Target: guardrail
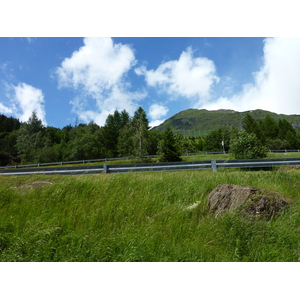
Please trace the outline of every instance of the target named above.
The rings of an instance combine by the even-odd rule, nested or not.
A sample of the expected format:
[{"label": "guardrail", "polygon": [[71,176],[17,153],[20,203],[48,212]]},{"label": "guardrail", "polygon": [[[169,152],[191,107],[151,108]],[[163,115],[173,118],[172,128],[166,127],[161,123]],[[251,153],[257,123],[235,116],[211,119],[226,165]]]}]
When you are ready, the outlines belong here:
[{"label": "guardrail", "polygon": [[300,158],[280,159],[267,159],[245,160],[215,160],[215,159],[203,161],[185,162],[159,163],[135,164],[113,165],[109,165],[105,164],[103,171],[105,173],[134,172],[143,171],[162,171],[181,170],[204,169],[211,169],[215,172],[220,168],[246,168],[244,169],[253,168],[271,168],[275,167],[282,166],[300,165]]},{"label": "guardrail", "polygon": [[106,174],[115,173],[136,172],[155,171],[177,171],[182,170],[205,169],[212,169],[215,173],[218,169],[225,168],[243,168],[247,169],[252,168],[258,168],[262,169],[267,168],[272,168],[282,166],[300,166],[300,158],[291,158],[283,159],[266,159],[244,160],[214,160],[216,159],[202,161],[184,162],[158,163],[125,164],[105,164],[98,166],[72,167],[46,168],[42,170],[38,169],[18,169],[16,170],[8,169],[0,171],[0,175],[17,175],[40,174],[97,174],[102,173]]},{"label": "guardrail", "polygon": [[[33,167],[52,166],[57,165],[78,164],[82,164],[94,162],[104,162],[109,161],[126,160],[135,159],[138,157],[119,157],[115,158],[107,158],[95,159],[91,159],[72,161],[65,161],[55,162],[45,163],[41,163],[22,165],[4,166],[0,166],[0,169],[15,168],[24,168]],[[231,152],[229,151],[218,151],[214,152],[205,152],[187,153],[183,153],[182,156],[198,155],[219,154],[227,154]],[[269,152],[279,153],[296,152],[300,152],[300,148],[295,150],[269,150]],[[143,156],[143,158],[154,158],[158,156],[156,155],[146,155],[148,156]]]}]

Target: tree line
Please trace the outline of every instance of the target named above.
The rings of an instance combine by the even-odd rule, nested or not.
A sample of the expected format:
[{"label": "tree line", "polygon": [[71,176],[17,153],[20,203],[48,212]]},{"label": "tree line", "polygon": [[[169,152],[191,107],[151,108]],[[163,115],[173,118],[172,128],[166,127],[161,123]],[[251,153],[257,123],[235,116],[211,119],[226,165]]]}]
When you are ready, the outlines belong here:
[{"label": "tree line", "polygon": [[[34,163],[43,163],[61,161],[67,161],[104,158],[121,157],[125,157],[134,158],[141,161],[147,159],[143,156],[152,155],[159,155],[159,159],[167,161],[176,160],[180,159],[181,152],[181,148],[177,146],[174,133],[169,128],[164,132],[150,130],[149,123],[145,112],[143,108],[139,107],[131,118],[127,111],[123,110],[122,112],[116,111],[112,114],[108,116],[104,126],[99,126],[91,121],[89,124],[68,125],[61,129],[50,126],[43,126],[42,122],[37,116],[36,112],[32,112],[31,116],[27,122],[21,122],[17,119],[0,114],[0,164],[3,165]],[[169,145],[167,150],[165,145]]]},{"label": "tree line", "polygon": [[[165,131],[150,130],[149,124],[145,110],[140,106],[131,117],[126,110],[120,112],[116,110],[113,114],[108,116],[103,127],[91,122],[87,124],[69,125],[61,129],[50,126],[43,126],[42,122],[37,116],[36,112],[32,112],[31,116],[27,122],[21,122],[16,118],[0,115],[0,162],[1,166],[23,163],[45,163],[50,162],[119,157],[128,157],[140,161],[147,161],[146,155],[158,155],[157,161],[179,161],[182,153],[193,153],[203,151],[230,151],[235,153],[235,158],[245,158],[264,157],[267,149],[296,149],[300,148],[299,134],[288,121],[282,119],[277,122],[269,115],[260,120],[256,120],[248,113],[242,121],[242,131],[234,127],[224,127],[213,130],[203,137],[185,137],[178,132],[173,132],[169,126]],[[255,154],[248,152],[255,148]]]}]

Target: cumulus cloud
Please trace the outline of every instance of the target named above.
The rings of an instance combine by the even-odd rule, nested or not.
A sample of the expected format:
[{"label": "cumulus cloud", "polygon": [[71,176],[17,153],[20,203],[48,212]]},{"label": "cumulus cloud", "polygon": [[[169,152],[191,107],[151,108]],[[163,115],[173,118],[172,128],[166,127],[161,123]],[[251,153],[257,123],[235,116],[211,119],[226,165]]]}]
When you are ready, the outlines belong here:
[{"label": "cumulus cloud", "polygon": [[100,125],[104,125],[107,117],[109,114],[113,114],[115,110],[121,111],[125,109],[128,113],[132,115],[137,108],[136,102],[146,97],[146,93],[140,92],[142,93],[134,92],[136,93],[125,92],[121,90],[118,86],[114,86],[109,93],[106,98],[100,98],[94,99],[95,103],[95,110],[89,109],[90,104],[89,104],[91,100],[86,100],[80,96],[73,99],[70,103],[73,105],[72,112],[76,113],[85,123],[92,121]]},{"label": "cumulus cloud", "polygon": [[[59,88],[68,87],[80,92],[81,96],[71,101],[73,108],[73,112],[77,113],[82,120],[86,121],[95,121],[98,125],[103,125],[106,118],[109,113],[113,113],[115,109],[121,110],[125,109],[131,114],[137,107],[136,101],[145,97],[146,93],[142,92],[129,92],[130,85],[125,78],[127,73],[136,63],[134,53],[130,46],[121,44],[115,44],[111,38],[86,38],[83,40],[84,44],[79,50],[74,52],[70,58],[66,58],[56,70]],[[97,108],[93,110],[91,107]]]},{"label": "cumulus cloud", "polygon": [[149,124],[150,127],[154,127],[159,125],[165,121],[165,119],[160,119],[163,117],[168,113],[169,109],[165,106],[161,104],[152,104],[149,108],[149,115],[151,119],[151,120]]},{"label": "cumulus cloud", "polygon": [[16,86],[12,85],[6,85],[6,89],[7,91],[6,95],[9,100],[9,104],[6,106],[0,103],[0,112],[7,114],[11,114],[17,117],[20,121],[24,122],[28,121],[33,111],[36,111],[38,118],[41,119],[44,125],[48,125],[45,118],[46,115],[44,105],[45,99],[44,101],[44,96],[41,90],[25,83],[20,83]]},{"label": "cumulus cloud", "polygon": [[3,114],[12,114],[13,112],[12,108],[8,107],[1,103],[0,104],[0,113]]},{"label": "cumulus cloud", "polygon": [[153,119],[158,119],[166,115],[169,109],[167,107],[160,104],[152,104],[149,109],[149,116]]},{"label": "cumulus cloud", "polygon": [[191,47],[188,47],[186,51],[183,51],[178,60],[168,61],[163,63],[155,70],[148,70],[144,67],[136,68],[135,71],[137,75],[144,75],[148,85],[156,87],[161,91],[166,92],[174,98],[177,98],[178,96],[185,97],[195,103],[204,103],[210,99],[211,95],[211,91],[213,84],[218,82],[219,78],[216,74],[216,70],[214,62],[204,57],[194,57],[193,52]]},{"label": "cumulus cloud", "polygon": [[241,111],[257,109],[262,109],[278,113],[291,114],[300,114],[299,98],[300,92],[299,77],[300,79],[300,38],[266,38],[264,41],[264,62],[260,70],[253,74],[254,84],[247,84],[243,86],[242,92],[231,97],[222,97],[214,101],[198,106],[198,108],[215,109],[226,108]]}]

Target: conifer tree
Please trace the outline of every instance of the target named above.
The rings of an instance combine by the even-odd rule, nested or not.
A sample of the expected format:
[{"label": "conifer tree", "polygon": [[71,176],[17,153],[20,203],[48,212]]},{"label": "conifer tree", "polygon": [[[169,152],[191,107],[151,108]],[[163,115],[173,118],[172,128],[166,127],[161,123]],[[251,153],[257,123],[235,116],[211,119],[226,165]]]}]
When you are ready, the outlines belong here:
[{"label": "conifer tree", "polygon": [[103,133],[103,142],[105,147],[107,151],[107,157],[116,157],[118,154],[118,139],[120,131],[129,121],[129,115],[124,109],[120,114],[116,109],[113,115],[108,115],[108,116],[104,125],[102,135]]},{"label": "conifer tree", "polygon": [[140,158],[144,156],[148,155],[148,137],[149,123],[146,114],[145,110],[141,107],[139,107],[136,111],[132,120],[132,124],[133,132],[132,140],[134,152],[134,155]]},{"label": "conifer tree", "polygon": [[265,138],[268,139],[275,139],[278,137],[279,131],[278,125],[276,121],[269,115],[266,115],[265,119],[262,122],[262,130]]},{"label": "conifer tree", "polygon": [[158,157],[158,161],[163,162],[170,162],[181,161],[181,153],[179,152],[175,137],[169,125],[163,133],[163,137],[158,146],[158,153],[157,151]]},{"label": "conifer tree", "polygon": [[18,132],[18,135],[16,145],[18,152],[22,155],[22,159],[26,162],[32,162],[37,149],[43,146],[42,140],[43,132],[42,132],[44,128],[41,120],[37,116],[36,112],[33,111],[31,116],[27,122],[22,124]]},{"label": "conifer tree", "polygon": [[261,141],[263,140],[263,135],[259,125],[256,121],[250,114],[251,113],[247,113],[244,118],[243,121],[243,128],[246,132],[250,134],[253,133],[255,134],[257,138]]}]

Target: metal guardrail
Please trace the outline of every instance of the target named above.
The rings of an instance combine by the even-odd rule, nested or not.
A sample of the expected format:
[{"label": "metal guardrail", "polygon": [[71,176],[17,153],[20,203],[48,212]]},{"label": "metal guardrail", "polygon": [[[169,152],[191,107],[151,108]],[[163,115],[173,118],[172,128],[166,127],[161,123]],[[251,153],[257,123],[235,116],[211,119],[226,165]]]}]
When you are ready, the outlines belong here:
[{"label": "metal guardrail", "polygon": [[16,170],[8,169],[0,171],[0,175],[17,175],[40,174],[97,174],[102,173],[106,174],[115,173],[136,172],[155,171],[175,171],[182,170],[205,169],[212,169],[215,173],[218,169],[225,168],[243,168],[247,169],[252,168],[258,168],[262,169],[267,168],[272,168],[282,166],[300,166],[300,158],[290,158],[284,159],[280,158],[278,159],[267,159],[245,160],[215,160],[215,159],[203,161],[185,162],[159,163],[129,164],[105,164],[98,166],[72,167],[46,168],[42,170],[38,169],[18,169]]},{"label": "metal guardrail", "polygon": [[[52,166],[57,165],[78,164],[82,164],[94,162],[102,162],[111,161],[124,160],[135,159],[138,157],[118,157],[116,158],[107,158],[95,159],[91,159],[72,161],[65,161],[55,162],[45,163],[41,163],[22,165],[4,166],[0,166],[0,171],[1,169],[14,168],[22,168],[35,167]],[[205,152],[187,153],[183,153],[182,156],[200,155],[217,154],[227,154],[231,152],[229,151],[221,151],[217,152]],[[295,150],[269,150],[269,152],[279,153],[296,152],[300,152],[300,148]],[[143,157],[144,158],[154,158],[158,156],[156,155],[148,155]]]},{"label": "metal guardrail", "polygon": [[253,168],[271,168],[281,166],[300,165],[300,158],[280,159],[268,159],[246,160],[216,160],[214,159],[205,161],[183,162],[165,163],[157,164],[153,163],[136,165],[132,164],[116,165],[107,165],[104,169],[104,173],[136,172],[141,171],[162,171],[181,170],[204,169],[211,169],[216,172],[220,168],[246,168],[244,169]]}]

